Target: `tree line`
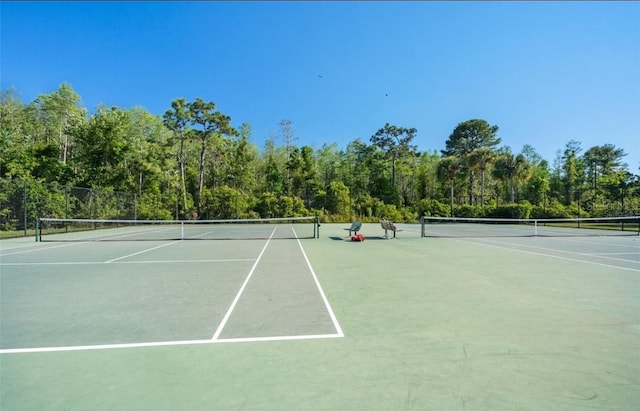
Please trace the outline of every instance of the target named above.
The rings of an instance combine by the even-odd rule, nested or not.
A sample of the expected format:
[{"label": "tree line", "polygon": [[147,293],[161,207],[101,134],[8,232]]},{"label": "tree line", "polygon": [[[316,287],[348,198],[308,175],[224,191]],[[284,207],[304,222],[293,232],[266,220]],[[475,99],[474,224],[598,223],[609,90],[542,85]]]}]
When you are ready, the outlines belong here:
[{"label": "tree line", "polygon": [[[13,89],[3,90],[0,99],[0,179],[89,188],[136,195],[136,219],[218,219],[320,215],[324,221],[375,220],[383,217],[398,221],[414,221],[421,215],[528,218],[631,215],[640,211],[640,179],[624,162],[625,150],[612,144],[583,148],[578,140],[570,140],[550,164],[528,144],[516,153],[498,137],[499,127],[480,118],[461,121],[451,133],[440,151],[420,152],[414,142],[418,130],[386,123],[365,138],[355,138],[341,150],[336,143],[325,143],[320,149],[298,144],[292,120],[281,120],[278,132],[267,137],[262,148],[254,144],[249,122],[234,128],[230,116],[218,111],[214,102],[198,98],[190,102],[180,97],[171,102],[162,116],[153,115],[141,107],[126,109],[101,105],[91,114],[82,106],[80,96],[65,82],[53,93],[40,95],[33,102],[23,103]],[[4,192],[0,197],[0,218],[16,219],[10,196]],[[33,211],[41,215],[67,217],[62,209]],[[110,218],[114,216],[97,213],[91,217]]]}]

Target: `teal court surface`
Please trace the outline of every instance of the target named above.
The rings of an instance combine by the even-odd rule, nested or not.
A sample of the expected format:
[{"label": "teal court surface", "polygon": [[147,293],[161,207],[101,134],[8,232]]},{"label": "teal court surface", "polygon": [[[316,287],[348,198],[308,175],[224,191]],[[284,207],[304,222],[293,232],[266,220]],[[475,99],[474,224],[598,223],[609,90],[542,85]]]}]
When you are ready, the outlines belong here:
[{"label": "teal court surface", "polygon": [[635,410],[640,408],[640,240],[637,235],[603,236],[454,236],[421,238],[420,224],[399,224],[396,238],[385,239],[380,224],[366,223],[362,225],[363,242],[348,242],[346,224],[322,224],[318,239],[286,236],[257,239],[108,241],[87,240],[35,242],[33,238],[0,241],[0,410],[558,410]]}]

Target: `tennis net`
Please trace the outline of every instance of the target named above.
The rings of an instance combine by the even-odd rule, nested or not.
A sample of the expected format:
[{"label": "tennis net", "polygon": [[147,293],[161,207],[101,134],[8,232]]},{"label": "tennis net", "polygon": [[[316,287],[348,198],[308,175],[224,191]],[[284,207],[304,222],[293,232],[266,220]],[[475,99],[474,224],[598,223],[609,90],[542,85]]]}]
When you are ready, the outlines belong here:
[{"label": "tennis net", "polygon": [[290,218],[231,219],[221,220],[115,220],[46,218],[39,218],[37,222],[36,241],[114,241],[167,240],[226,240],[319,238],[319,225],[317,217],[292,217]]},{"label": "tennis net", "polygon": [[421,217],[421,237],[508,237],[531,236],[563,237],[578,236],[607,236],[640,235],[640,216],[595,218],[568,218],[546,219],[522,219],[431,217]]}]

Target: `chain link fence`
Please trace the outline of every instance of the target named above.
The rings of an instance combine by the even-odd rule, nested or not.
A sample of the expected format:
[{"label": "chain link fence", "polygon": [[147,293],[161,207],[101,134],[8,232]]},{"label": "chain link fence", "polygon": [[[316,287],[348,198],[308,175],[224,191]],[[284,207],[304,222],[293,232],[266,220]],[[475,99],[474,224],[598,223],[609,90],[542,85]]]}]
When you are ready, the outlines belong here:
[{"label": "chain link fence", "polygon": [[40,217],[108,219],[137,219],[137,198],[136,194],[86,188],[62,186],[58,184],[44,183],[32,181],[7,179],[0,179],[0,237],[15,237],[31,235],[35,233],[36,220]]}]

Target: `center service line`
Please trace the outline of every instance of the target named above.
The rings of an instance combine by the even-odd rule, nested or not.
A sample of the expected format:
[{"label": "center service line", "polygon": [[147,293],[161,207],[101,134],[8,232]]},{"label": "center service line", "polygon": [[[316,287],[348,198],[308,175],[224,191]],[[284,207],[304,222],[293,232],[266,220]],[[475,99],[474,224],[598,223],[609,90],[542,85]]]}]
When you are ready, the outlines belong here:
[{"label": "center service line", "polygon": [[335,314],[322,288],[315,272],[312,267],[307,255],[296,233],[296,239],[303,256],[307,264],[309,270],[312,276],[318,290],[322,299],[326,309],[332,321],[338,337],[344,337],[344,334]]},{"label": "center service line", "polygon": [[253,274],[260,260],[271,240],[277,228],[275,226],[271,234],[255,262],[247,276],[245,280],[226,313],[214,334],[211,340],[218,340],[219,337],[229,318],[231,314],[238,302],[242,294]]},{"label": "center service line", "polygon": [[157,249],[167,246],[172,245],[181,241],[183,240],[177,240],[175,241],[147,249],[134,253],[120,257],[110,260],[109,260],[104,263],[110,263],[123,259],[140,254]]}]

